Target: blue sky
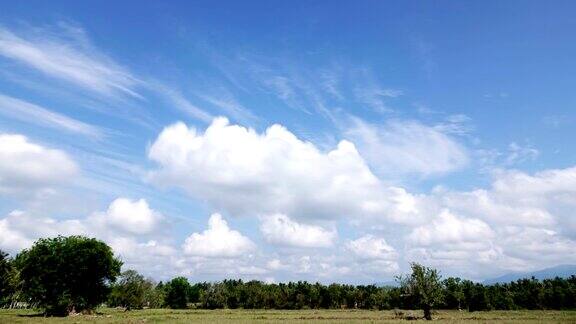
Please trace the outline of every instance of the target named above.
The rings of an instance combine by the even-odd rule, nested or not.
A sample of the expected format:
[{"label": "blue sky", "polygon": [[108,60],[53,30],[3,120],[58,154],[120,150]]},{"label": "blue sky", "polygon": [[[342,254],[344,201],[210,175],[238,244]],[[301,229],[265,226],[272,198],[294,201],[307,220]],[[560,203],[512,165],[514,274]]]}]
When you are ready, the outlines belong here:
[{"label": "blue sky", "polygon": [[158,279],[184,274],[194,280],[217,280],[230,277],[253,278],[270,281],[307,280],[355,282],[385,281],[406,270],[411,260],[437,267],[445,274],[480,279],[506,272],[573,263],[576,244],[576,179],[574,133],[576,95],[571,89],[575,80],[574,3],[560,0],[551,5],[540,1],[428,2],[260,1],[112,2],[5,2],[0,8],[0,248],[15,253],[41,236],[80,234],[96,236],[111,244],[129,267]]}]

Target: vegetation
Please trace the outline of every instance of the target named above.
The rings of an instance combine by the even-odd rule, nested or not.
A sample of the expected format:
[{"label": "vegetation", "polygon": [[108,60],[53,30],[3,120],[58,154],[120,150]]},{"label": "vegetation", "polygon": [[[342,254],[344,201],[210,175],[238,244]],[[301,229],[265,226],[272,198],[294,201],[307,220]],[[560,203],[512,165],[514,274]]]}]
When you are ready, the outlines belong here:
[{"label": "vegetation", "polygon": [[47,315],[66,315],[72,312],[90,311],[107,299],[110,290],[109,283],[114,281],[119,273],[122,263],[114,257],[111,248],[104,243],[95,239],[78,236],[60,237],[38,240],[30,249],[22,251],[16,258],[15,265],[19,270],[20,288],[24,296],[35,305],[44,310]]},{"label": "vegetation", "polygon": [[155,284],[152,280],[143,278],[144,277],[134,270],[127,270],[121,274],[117,283],[113,284],[107,304],[112,307],[123,307],[127,310],[136,309],[143,309],[144,307],[159,308],[163,306],[164,302],[164,288]]},{"label": "vegetation", "polygon": [[[137,311],[126,312],[122,310],[109,308],[99,308],[97,314],[63,317],[36,317],[36,313],[32,310],[0,310],[0,323],[30,323],[33,319],[33,323],[180,323],[246,323],[320,323],[410,323],[398,316],[399,311],[345,310],[250,310],[241,309],[199,310],[146,309]],[[544,323],[574,323],[576,319],[576,311],[500,311],[468,313],[451,310],[442,310],[435,312],[435,321],[442,323],[505,323],[509,324]]]},{"label": "vegetation", "polygon": [[183,277],[178,277],[173,279],[165,285],[165,304],[169,307],[175,309],[183,309],[187,308],[188,301],[190,300],[191,287],[187,279]]},{"label": "vegetation", "polygon": [[399,278],[400,287],[379,287],[375,285],[320,284],[301,281],[297,282],[267,284],[259,281],[226,280],[219,282],[190,284],[185,277],[177,277],[165,283],[156,283],[131,269],[120,274],[121,262],[114,258],[111,248],[98,240],[77,236],[38,240],[29,250],[22,251],[14,260],[0,251],[0,306],[8,307],[31,306],[41,309],[47,315],[65,315],[71,312],[88,312],[104,302],[110,307],[121,307],[127,310],[165,307],[175,309],[267,309],[286,310],[327,309],[386,310],[399,309],[410,310],[423,309],[425,319],[432,319],[433,309],[464,309],[470,312],[496,310],[576,310],[576,275],[566,279],[558,278],[540,281],[535,279],[524,279],[505,284],[485,285],[458,278],[442,279],[436,270],[414,263],[409,276]]},{"label": "vegetation", "polygon": [[440,280],[440,276],[437,270],[425,267],[416,263],[412,263],[411,266],[412,272],[410,276],[404,277],[398,277],[404,295],[412,299],[413,304],[423,309],[424,313],[424,318],[427,320],[432,320],[432,308],[440,304],[443,298],[443,287]]},{"label": "vegetation", "polygon": [[16,273],[14,267],[13,260],[9,258],[8,254],[1,250],[0,251],[0,305],[10,303],[10,298],[14,293],[15,288],[14,277]]}]

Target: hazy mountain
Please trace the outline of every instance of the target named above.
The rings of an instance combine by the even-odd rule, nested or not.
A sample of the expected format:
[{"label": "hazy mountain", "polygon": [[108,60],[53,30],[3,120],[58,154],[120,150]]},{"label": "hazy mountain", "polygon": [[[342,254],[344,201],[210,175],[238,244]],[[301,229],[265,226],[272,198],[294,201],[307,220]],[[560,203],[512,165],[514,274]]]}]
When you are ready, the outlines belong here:
[{"label": "hazy mountain", "polygon": [[552,278],[557,277],[566,278],[572,275],[576,275],[576,265],[559,265],[554,267],[543,269],[538,271],[530,272],[518,272],[506,274],[502,276],[490,279],[487,279],[482,282],[485,284],[505,283],[509,282],[524,278],[529,278],[534,277],[539,280]]}]

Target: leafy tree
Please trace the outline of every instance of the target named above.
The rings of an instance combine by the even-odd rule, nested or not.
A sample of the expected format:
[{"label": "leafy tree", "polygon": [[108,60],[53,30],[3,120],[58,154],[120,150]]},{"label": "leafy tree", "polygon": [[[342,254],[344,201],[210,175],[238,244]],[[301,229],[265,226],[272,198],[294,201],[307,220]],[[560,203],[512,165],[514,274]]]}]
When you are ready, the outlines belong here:
[{"label": "leafy tree", "polygon": [[145,295],[144,297],[146,306],[150,307],[151,308],[160,308],[164,306],[165,292],[164,286],[161,282],[155,286],[153,286],[153,284],[150,280],[149,282],[152,286],[152,288],[145,291]]},{"label": "leafy tree", "polygon": [[431,310],[435,306],[441,303],[443,299],[442,285],[440,281],[441,278],[437,270],[420,265],[416,263],[411,263],[412,274],[407,277],[397,277],[405,294],[414,298],[418,306],[422,308],[424,312],[424,316],[426,320],[432,320]]},{"label": "leafy tree", "polygon": [[16,288],[13,278],[15,271],[12,259],[4,251],[0,250],[0,306],[1,306],[9,301],[9,296],[13,294]]},{"label": "leafy tree", "polygon": [[178,277],[173,279],[165,285],[166,294],[165,298],[165,302],[168,307],[175,309],[183,309],[187,308],[188,298],[190,293],[191,287],[187,279],[183,277]]},{"label": "leafy tree", "polygon": [[451,277],[444,280],[443,284],[445,291],[445,300],[444,300],[446,308],[452,309],[456,309],[461,310],[461,305],[465,297],[462,282],[460,278],[455,278]]},{"label": "leafy tree", "polygon": [[22,251],[16,258],[16,265],[19,269],[23,293],[34,303],[44,310],[46,315],[66,315],[74,311],[91,311],[98,305],[105,301],[110,290],[109,283],[114,282],[120,271],[122,262],[115,258],[110,247],[104,243],[96,239],[79,236],[73,236],[67,237],[59,236],[55,238],[39,239],[30,249]]},{"label": "leafy tree", "polygon": [[111,295],[110,293],[109,302],[110,306],[121,306],[126,308],[126,310],[137,309],[141,309],[145,306],[149,306],[149,301],[146,297],[150,297],[151,293],[154,289],[154,285],[151,281],[147,280],[135,270],[127,270],[121,274],[118,282],[113,285]]},{"label": "leafy tree", "polygon": [[[312,284],[304,281],[275,284],[267,284],[260,281],[225,280],[221,282],[209,283],[195,283],[187,292],[188,303],[195,302],[200,307],[209,309],[227,308],[261,309],[265,308],[286,309],[345,308],[380,309],[400,308],[405,309],[426,308],[420,293],[410,293],[418,289],[407,289],[405,285],[401,287],[377,287],[373,285],[351,285],[333,284],[326,286],[319,283]],[[528,290],[524,280],[506,284],[486,285],[456,278],[449,278],[433,286],[440,290],[440,295],[444,297],[444,303],[435,302],[429,308],[443,307],[449,309],[466,308],[472,311],[498,309],[505,310],[532,307],[539,307],[543,309],[576,309],[576,275],[568,279],[557,278],[540,282],[528,279]],[[415,277],[428,279],[431,269],[421,271],[425,275]],[[436,273],[433,282],[441,280]],[[404,279],[405,283],[412,280],[411,276]],[[161,283],[155,290],[163,290]],[[429,291],[429,283],[423,291]],[[532,298],[539,302],[528,301]],[[171,286],[169,282],[165,287]]]}]

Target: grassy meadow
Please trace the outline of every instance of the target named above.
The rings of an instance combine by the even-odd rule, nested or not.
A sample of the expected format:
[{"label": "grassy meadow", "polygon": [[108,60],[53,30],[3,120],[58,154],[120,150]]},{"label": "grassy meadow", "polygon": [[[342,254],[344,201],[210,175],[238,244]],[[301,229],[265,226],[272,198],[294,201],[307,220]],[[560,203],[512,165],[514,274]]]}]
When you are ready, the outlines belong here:
[{"label": "grassy meadow", "polygon": [[[48,318],[37,316],[38,313],[32,310],[16,310],[0,309],[0,323],[81,323],[85,322],[104,323],[247,323],[387,323],[405,323],[410,321],[397,318],[395,311],[347,310],[206,310],[188,310],[150,309],[125,312],[121,310],[109,308],[98,309],[97,315],[78,315],[60,318],[56,317]],[[576,323],[576,311],[509,311],[471,312],[447,310],[449,311],[438,311],[434,316],[434,322],[463,323]],[[414,315],[421,316],[421,311],[405,311]]]}]

